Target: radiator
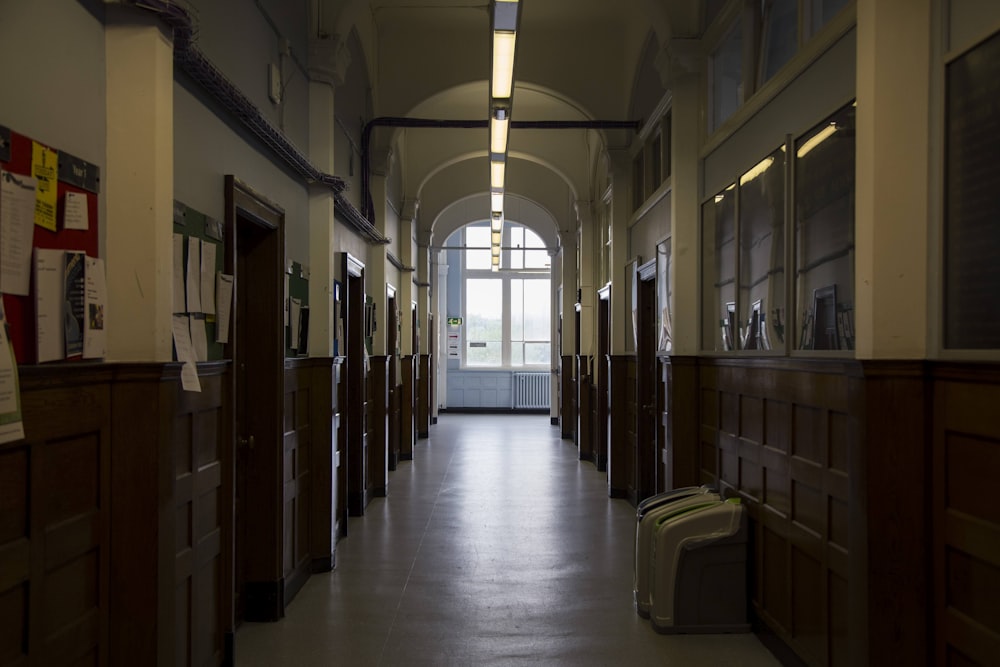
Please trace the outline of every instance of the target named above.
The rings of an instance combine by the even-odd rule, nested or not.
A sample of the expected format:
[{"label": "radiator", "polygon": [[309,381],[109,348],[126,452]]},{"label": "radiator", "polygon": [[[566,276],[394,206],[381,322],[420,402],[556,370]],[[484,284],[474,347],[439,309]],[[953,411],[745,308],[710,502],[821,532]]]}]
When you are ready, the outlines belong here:
[{"label": "radiator", "polygon": [[536,373],[513,373],[513,409],[548,409],[550,402],[550,373],[544,372]]}]

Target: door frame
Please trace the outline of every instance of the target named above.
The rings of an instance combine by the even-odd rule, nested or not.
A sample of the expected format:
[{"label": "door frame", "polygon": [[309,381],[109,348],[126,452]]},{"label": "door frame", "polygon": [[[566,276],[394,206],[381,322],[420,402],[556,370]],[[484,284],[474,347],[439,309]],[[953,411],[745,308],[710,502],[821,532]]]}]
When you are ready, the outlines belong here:
[{"label": "door frame", "polygon": [[[223,470],[224,497],[222,510],[229,535],[222,535],[228,572],[224,574],[228,586],[223,599],[228,606],[225,612],[231,631],[244,619],[279,617],[284,610],[281,580],[280,500],[284,347],[284,321],[282,317],[284,293],[284,210],[230,174],[224,178],[225,208],[225,271],[234,276],[233,317],[230,340],[225,346],[225,356],[234,361],[231,377],[232,425],[231,455]],[[249,229],[259,232],[261,241],[252,247],[255,270],[239,276],[238,264],[240,231]],[[244,498],[239,517],[236,510],[238,461],[244,461],[247,483],[254,482],[256,492]],[[242,330],[253,331],[253,345],[243,349],[237,342]],[[245,297],[253,307],[245,322],[239,319],[240,305]],[[238,572],[237,559],[253,553],[257,559]],[[241,527],[247,531],[242,553],[237,553],[237,539],[242,533]],[[241,407],[246,398],[254,408],[248,412]],[[240,523],[252,514],[254,522]],[[253,363],[248,371],[243,366],[248,360]]]}]

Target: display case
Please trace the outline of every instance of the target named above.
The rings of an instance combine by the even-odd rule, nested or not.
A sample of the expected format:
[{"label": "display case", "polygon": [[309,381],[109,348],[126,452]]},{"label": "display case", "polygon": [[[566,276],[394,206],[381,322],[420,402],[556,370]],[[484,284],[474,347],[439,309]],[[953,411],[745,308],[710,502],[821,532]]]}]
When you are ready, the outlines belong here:
[{"label": "display case", "polygon": [[739,249],[739,319],[740,325],[738,345],[740,349],[765,351],[783,347],[786,306],[785,301],[785,245],[784,241],[785,163],[785,151],[783,147],[776,150],[745,173],[739,180]]},{"label": "display case", "polygon": [[736,256],[735,236],[736,230],[736,185],[734,182],[702,205],[702,313],[703,317],[702,346],[705,351],[730,351],[735,349]]},{"label": "display case", "polygon": [[850,350],[854,349],[855,175],[855,106],[852,102],[794,141],[795,163],[794,182],[795,286],[797,321],[796,348],[802,350]]}]

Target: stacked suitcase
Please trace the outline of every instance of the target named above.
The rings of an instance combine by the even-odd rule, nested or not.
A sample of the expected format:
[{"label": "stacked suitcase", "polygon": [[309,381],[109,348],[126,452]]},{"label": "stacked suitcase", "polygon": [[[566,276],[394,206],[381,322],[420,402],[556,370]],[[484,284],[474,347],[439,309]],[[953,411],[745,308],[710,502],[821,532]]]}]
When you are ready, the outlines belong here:
[{"label": "stacked suitcase", "polygon": [[744,632],[750,630],[746,618],[746,556],[747,528],[744,508],[738,499],[724,499],[708,487],[686,487],[647,498],[637,508],[635,550],[634,595],[636,610],[641,616],[649,618],[657,631],[665,633],[705,633]]}]

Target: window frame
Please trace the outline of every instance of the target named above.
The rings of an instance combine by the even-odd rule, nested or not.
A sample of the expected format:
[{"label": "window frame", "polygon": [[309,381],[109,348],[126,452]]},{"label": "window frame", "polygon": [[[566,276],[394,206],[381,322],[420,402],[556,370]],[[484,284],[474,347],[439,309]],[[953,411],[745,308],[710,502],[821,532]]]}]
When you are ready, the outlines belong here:
[{"label": "window frame", "polygon": [[[461,231],[461,239],[466,251],[461,254],[461,305],[463,321],[468,322],[468,294],[467,281],[471,279],[484,279],[501,281],[502,302],[501,356],[499,365],[470,365],[467,360],[471,342],[467,335],[467,326],[463,328],[460,363],[460,369],[471,371],[536,371],[549,369],[552,363],[548,360],[540,364],[529,364],[513,365],[511,361],[514,342],[511,338],[512,319],[511,308],[512,303],[511,294],[513,280],[544,280],[550,293],[548,337],[545,341],[532,339],[516,341],[521,344],[544,342],[548,343],[550,359],[552,348],[552,317],[551,288],[552,284],[551,267],[544,268],[510,269],[510,252],[517,252],[510,247],[511,229],[521,228],[541,239],[530,227],[518,223],[508,222],[504,225],[504,241],[501,259],[501,270],[496,272],[489,269],[469,269],[466,262],[469,249],[466,243],[467,229],[490,225],[488,221],[468,224]],[[545,251],[544,242],[540,248],[528,247],[526,242],[522,252],[533,249]]]}]

